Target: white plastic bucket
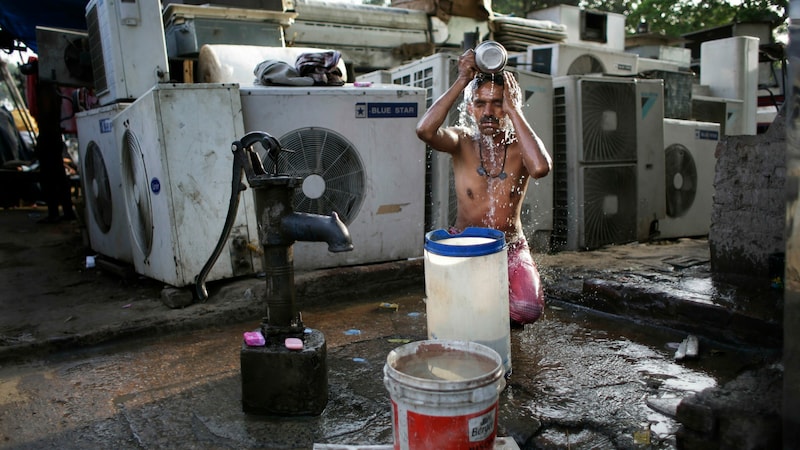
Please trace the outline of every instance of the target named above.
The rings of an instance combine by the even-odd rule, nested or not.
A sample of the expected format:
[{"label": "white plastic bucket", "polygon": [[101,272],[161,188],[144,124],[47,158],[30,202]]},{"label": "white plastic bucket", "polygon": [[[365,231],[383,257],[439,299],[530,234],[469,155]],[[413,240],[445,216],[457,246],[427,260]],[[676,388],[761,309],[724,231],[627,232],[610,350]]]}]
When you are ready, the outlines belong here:
[{"label": "white plastic bucket", "polygon": [[384,383],[391,397],[394,441],[394,450],[444,450],[493,449],[497,431],[498,407],[499,394],[505,387],[504,371],[500,357],[493,349],[483,345],[466,341],[427,340],[409,343],[395,349],[389,353],[384,369]]},{"label": "white plastic bucket", "polygon": [[511,373],[511,354],[507,249],[504,233],[494,229],[471,227],[458,234],[453,235],[444,230],[431,231],[425,235],[424,264],[428,339],[465,340],[479,343],[494,349],[501,357],[507,375]]}]

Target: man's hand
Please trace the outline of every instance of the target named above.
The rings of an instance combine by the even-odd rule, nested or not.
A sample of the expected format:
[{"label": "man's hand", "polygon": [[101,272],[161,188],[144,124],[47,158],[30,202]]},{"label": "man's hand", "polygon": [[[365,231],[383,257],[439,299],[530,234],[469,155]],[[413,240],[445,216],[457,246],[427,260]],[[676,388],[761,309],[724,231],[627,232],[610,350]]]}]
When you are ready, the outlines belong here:
[{"label": "man's hand", "polygon": [[458,68],[459,72],[459,77],[470,81],[478,74],[478,69],[475,60],[475,53],[473,49],[467,49],[459,58]]},{"label": "man's hand", "polygon": [[516,79],[512,73],[508,71],[504,71],[502,74],[504,78],[504,93],[503,108],[505,113],[509,114],[513,112],[520,112],[522,108],[522,96],[521,89]]}]

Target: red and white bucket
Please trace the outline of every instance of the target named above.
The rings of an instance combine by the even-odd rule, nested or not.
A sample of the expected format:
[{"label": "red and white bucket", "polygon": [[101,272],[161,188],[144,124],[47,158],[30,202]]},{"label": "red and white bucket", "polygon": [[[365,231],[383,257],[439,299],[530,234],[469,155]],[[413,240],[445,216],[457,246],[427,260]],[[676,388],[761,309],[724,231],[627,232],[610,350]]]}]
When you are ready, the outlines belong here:
[{"label": "red and white bucket", "polygon": [[409,343],[390,351],[384,369],[384,383],[391,397],[394,441],[394,450],[449,450],[494,449],[497,430],[499,393],[505,388],[504,367],[499,354],[489,346],[467,341],[429,340]]}]

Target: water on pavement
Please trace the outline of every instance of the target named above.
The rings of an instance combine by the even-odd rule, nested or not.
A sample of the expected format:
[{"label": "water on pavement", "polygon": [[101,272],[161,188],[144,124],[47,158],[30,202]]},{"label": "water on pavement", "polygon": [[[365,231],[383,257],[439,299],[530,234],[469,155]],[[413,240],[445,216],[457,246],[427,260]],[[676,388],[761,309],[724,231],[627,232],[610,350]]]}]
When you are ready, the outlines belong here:
[{"label": "water on pavement", "polygon": [[[305,326],[323,331],[328,344],[329,399],[327,409],[318,417],[260,417],[242,413],[239,356],[242,333],[258,326],[258,322],[227,325],[201,331],[139,339],[56,355],[47,359],[0,367],[0,448],[255,448],[310,449],[314,443],[375,445],[392,443],[390,400],[383,382],[383,365],[390,350],[405,343],[426,338],[424,293],[415,291],[303,309]],[[653,407],[667,409],[684,395],[730,380],[743,368],[761,358],[757,353],[739,352],[702,340],[699,358],[674,362],[675,347],[685,336],[668,330],[646,327],[561,304],[549,304],[543,319],[522,329],[512,329],[512,374],[500,398],[499,435],[513,437],[521,448],[673,448],[677,422]]]}]

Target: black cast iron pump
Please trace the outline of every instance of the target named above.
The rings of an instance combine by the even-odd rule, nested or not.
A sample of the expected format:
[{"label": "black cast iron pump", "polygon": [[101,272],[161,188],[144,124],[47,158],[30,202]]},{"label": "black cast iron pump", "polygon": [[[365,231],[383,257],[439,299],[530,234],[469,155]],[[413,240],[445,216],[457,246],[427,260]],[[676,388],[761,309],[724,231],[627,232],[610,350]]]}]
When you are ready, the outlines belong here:
[{"label": "black cast iron pump", "polygon": [[[328,216],[295,212],[291,202],[295,189],[301,185],[303,178],[279,172],[279,159],[283,149],[277,139],[267,133],[258,131],[249,133],[231,145],[234,157],[231,200],[223,232],[213,254],[196,279],[194,296],[204,301],[208,296],[204,281],[228,239],[236,216],[240,193],[247,188],[241,181],[243,171],[253,192],[266,281],[266,313],[259,330],[265,340],[264,345],[253,346],[243,342],[241,352],[242,400],[244,412],[277,415],[318,415],[324,410],[328,397],[326,351],[325,339],[321,332],[305,327],[295,305],[295,289],[292,244],[297,241],[325,241],[330,252],[350,251],[354,248],[348,230],[335,212]],[[254,147],[258,143],[265,149],[274,167],[273,174],[266,171]]]}]

